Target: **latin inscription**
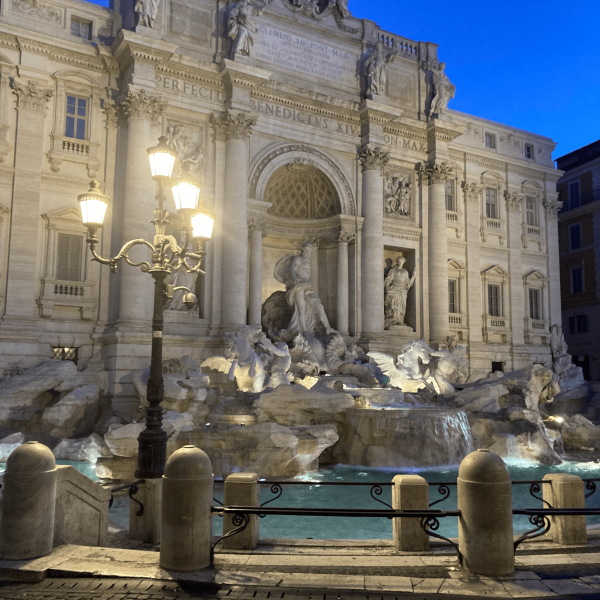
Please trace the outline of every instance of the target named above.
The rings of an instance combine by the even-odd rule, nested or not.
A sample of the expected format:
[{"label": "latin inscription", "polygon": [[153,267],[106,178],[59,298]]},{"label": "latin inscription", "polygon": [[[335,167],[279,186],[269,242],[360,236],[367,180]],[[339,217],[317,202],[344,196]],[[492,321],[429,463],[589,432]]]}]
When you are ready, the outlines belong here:
[{"label": "latin inscription", "polygon": [[251,100],[251,104],[252,110],[262,114],[296,122],[317,128],[327,130],[333,133],[339,133],[349,135],[358,135],[359,131],[359,126],[341,122],[330,118],[326,118],[312,114],[306,113],[271,103],[267,102]]},{"label": "latin inscription", "polygon": [[260,25],[254,41],[255,47],[253,54],[256,59],[271,63],[309,75],[329,80],[330,82],[356,88],[357,57],[344,51],[339,50],[321,43],[314,42],[289,33],[283,32],[265,25]]},{"label": "latin inscription", "polygon": [[421,152],[427,152],[426,147],[424,142],[418,141],[408,138],[404,138],[387,134],[384,134],[384,144],[394,147]]},{"label": "latin inscription", "polygon": [[222,102],[224,99],[224,94],[217,90],[200,86],[180,79],[169,77],[157,76],[156,79],[158,89],[164,89],[192,96],[196,96],[206,100]]}]

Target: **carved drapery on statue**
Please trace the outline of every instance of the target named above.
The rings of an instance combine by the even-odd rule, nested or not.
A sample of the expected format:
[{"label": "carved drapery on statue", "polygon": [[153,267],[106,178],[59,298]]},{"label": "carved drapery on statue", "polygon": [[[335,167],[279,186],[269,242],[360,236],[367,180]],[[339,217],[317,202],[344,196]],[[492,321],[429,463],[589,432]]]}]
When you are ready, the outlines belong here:
[{"label": "carved drapery on statue", "polygon": [[398,217],[409,216],[411,211],[412,185],[409,178],[403,178],[390,172],[386,171],[384,175],[384,208],[385,216],[390,217]]},{"label": "carved drapery on statue", "polygon": [[387,88],[388,64],[392,62],[399,51],[398,48],[391,50],[386,50],[382,41],[378,41],[372,53],[365,62],[364,69],[364,73],[366,81],[366,91],[367,97],[377,95],[381,96],[387,94]]},{"label": "carved drapery on statue", "polygon": [[137,26],[153,28],[157,14],[160,0],[136,0],[134,10],[137,15]]},{"label": "carved drapery on statue", "polygon": [[254,40],[253,35],[257,32],[255,18],[261,14],[266,6],[271,0],[266,0],[262,2],[255,0],[241,0],[234,5],[229,14],[228,23],[228,35],[233,41],[230,56],[231,59],[235,59],[236,53],[245,56],[250,56]]},{"label": "carved drapery on statue", "polygon": [[355,34],[360,32],[360,28],[353,28],[346,24],[345,20],[353,16],[348,8],[348,0],[283,0],[283,4],[289,9],[295,12],[300,12],[315,19],[320,21],[332,14],[339,28],[348,33]]},{"label": "carved drapery on statue", "polygon": [[408,292],[415,282],[418,263],[413,272],[412,277],[403,266],[406,260],[404,257],[400,256],[396,258],[396,265],[390,269],[384,281],[385,291],[385,329],[387,330],[396,325],[404,325],[406,310]]},{"label": "carved drapery on statue", "polygon": [[[449,100],[455,97],[456,87],[450,81],[444,71],[446,66],[445,62],[439,63],[436,58],[430,66],[430,70],[432,74],[431,84],[432,86],[432,97],[428,112],[430,118],[438,117],[446,111]],[[427,64],[425,68],[427,69]]]},{"label": "carved drapery on statue", "polygon": [[180,124],[168,125],[165,135],[167,145],[177,151],[178,155],[177,166],[182,167],[195,177],[202,179],[206,162],[206,155],[201,144],[195,143],[190,134],[186,131],[186,127]]}]

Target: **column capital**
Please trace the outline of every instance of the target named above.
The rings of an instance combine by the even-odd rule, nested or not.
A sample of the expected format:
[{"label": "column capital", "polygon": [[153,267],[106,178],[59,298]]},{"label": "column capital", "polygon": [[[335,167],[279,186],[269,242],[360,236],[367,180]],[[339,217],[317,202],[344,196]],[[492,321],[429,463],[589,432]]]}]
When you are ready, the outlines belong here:
[{"label": "column capital", "polygon": [[116,102],[111,99],[104,99],[103,106],[102,110],[106,116],[106,127],[118,127],[118,115],[117,106]]},{"label": "column capital", "polygon": [[158,96],[150,95],[144,88],[137,88],[130,84],[128,87],[127,92],[118,99],[117,106],[126,118],[140,118],[148,120],[153,124],[157,124],[159,119],[164,113],[168,104]]},{"label": "column capital", "polygon": [[256,123],[258,116],[241,112],[235,113],[232,109],[224,113],[211,115],[211,120],[214,130],[215,139],[219,141],[224,141],[234,139],[248,140],[251,134],[253,127]]},{"label": "column capital", "polygon": [[523,199],[522,195],[517,192],[509,192],[505,190],[504,195],[506,201],[507,211],[512,212],[517,212],[521,210],[521,206]]},{"label": "column capital", "polygon": [[13,92],[17,97],[17,108],[40,113],[45,115],[47,103],[53,95],[53,90],[40,88],[38,82],[29,80],[26,85],[16,80],[13,80]]},{"label": "column capital", "polygon": [[473,182],[462,181],[461,185],[465,195],[465,199],[470,202],[475,203],[479,202],[480,196],[483,190],[483,187],[477,183]]},{"label": "column capital", "polygon": [[356,234],[353,232],[341,230],[341,231],[333,235],[333,239],[339,244],[343,244],[347,245],[354,242],[356,238]]},{"label": "column capital", "polygon": [[374,170],[378,170],[382,171],[389,161],[389,153],[379,147],[368,144],[362,148],[359,153],[359,161],[362,167],[363,172]]},{"label": "column capital", "polygon": [[553,198],[547,198],[543,200],[543,206],[546,212],[547,218],[551,218],[556,219],[558,213],[561,209],[563,205],[563,202],[557,199]]},{"label": "column capital", "polygon": [[265,230],[267,226],[267,222],[265,218],[261,216],[249,216],[247,219],[248,229],[251,231],[259,231],[263,232],[263,237],[265,234]]},{"label": "column capital", "polygon": [[441,162],[435,160],[427,163],[417,163],[416,168],[418,177],[421,184],[444,184],[453,174],[453,167],[445,161]]}]

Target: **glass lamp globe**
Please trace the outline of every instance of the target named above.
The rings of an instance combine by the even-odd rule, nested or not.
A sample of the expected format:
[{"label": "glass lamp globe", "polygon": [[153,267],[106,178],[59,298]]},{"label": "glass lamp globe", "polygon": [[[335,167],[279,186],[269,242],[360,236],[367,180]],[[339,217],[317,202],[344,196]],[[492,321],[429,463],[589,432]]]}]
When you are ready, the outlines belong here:
[{"label": "glass lamp globe", "polygon": [[191,217],[192,231],[192,237],[195,239],[202,239],[207,240],[211,238],[214,224],[214,218],[210,212],[205,210],[201,210]]},{"label": "glass lamp globe", "polygon": [[183,172],[180,177],[178,177],[172,187],[173,198],[178,212],[195,211],[198,205],[200,191],[200,187],[197,180],[187,172]]},{"label": "glass lamp globe", "polygon": [[152,147],[147,150],[151,168],[152,176],[155,180],[162,178],[170,178],[172,174],[174,165],[177,158],[177,152],[168,146],[166,138],[162,136],[160,136],[158,145]]},{"label": "glass lamp globe", "polygon": [[88,227],[98,228],[102,226],[110,199],[109,197],[100,193],[100,187],[98,182],[94,180],[90,182],[90,188],[87,193],[79,195],[78,198],[82,215],[82,222]]}]

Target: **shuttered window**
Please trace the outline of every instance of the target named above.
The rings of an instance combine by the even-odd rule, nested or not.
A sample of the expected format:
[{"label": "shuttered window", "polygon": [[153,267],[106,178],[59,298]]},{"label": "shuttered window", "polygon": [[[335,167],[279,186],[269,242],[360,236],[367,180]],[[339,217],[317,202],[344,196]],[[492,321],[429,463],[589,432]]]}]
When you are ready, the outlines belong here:
[{"label": "shuttered window", "polygon": [[76,235],[58,234],[58,241],[57,272],[56,279],[63,281],[81,281],[81,265],[82,259],[83,237]]},{"label": "shuttered window", "polygon": [[490,316],[500,316],[500,304],[499,299],[500,293],[500,289],[499,285],[493,285],[489,284],[488,287],[488,311]]},{"label": "shuttered window", "polygon": [[536,289],[529,289],[529,300],[530,318],[534,320],[541,320],[540,299],[540,290]]}]

